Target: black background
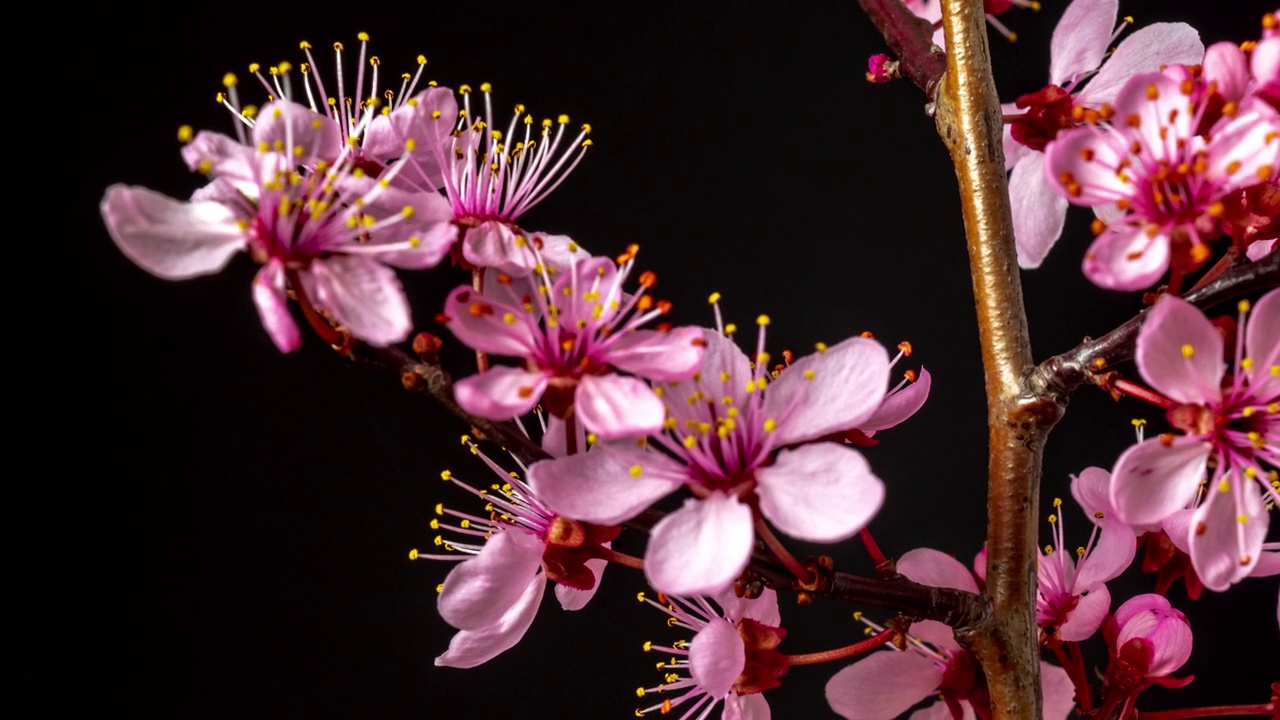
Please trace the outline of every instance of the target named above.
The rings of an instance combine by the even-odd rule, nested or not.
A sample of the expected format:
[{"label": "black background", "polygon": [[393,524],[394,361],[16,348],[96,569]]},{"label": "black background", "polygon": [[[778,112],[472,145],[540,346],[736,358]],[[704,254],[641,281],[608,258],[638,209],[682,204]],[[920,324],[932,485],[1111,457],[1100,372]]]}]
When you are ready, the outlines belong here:
[{"label": "black background", "polygon": [[[591,251],[609,255],[636,241],[678,323],[710,323],[707,294],[720,290],[728,319],[749,328],[757,313],[771,314],[770,348],[798,350],[869,329],[889,345],[908,338],[936,382],[924,411],[866,452],[890,493],[872,529],[890,555],[927,545],[970,559],[984,538],[985,429],[981,374],[967,264],[951,167],[914,86],[865,84],[865,59],[884,47],[854,3],[545,3],[506,7],[469,3],[370,3],[180,6],[162,12],[118,2],[61,17],[8,102],[19,156],[36,155],[9,172],[30,184],[31,209],[13,207],[10,244],[30,256],[16,261],[11,347],[22,368],[11,380],[18,403],[14,476],[18,577],[6,584],[16,604],[15,684],[23,714],[54,715],[121,709],[144,715],[252,715],[625,717],[637,703],[633,690],[660,681],[642,642],[673,640],[660,614],[635,603],[642,576],[613,567],[596,599],[580,613],[563,613],[549,597],[521,646],[468,672],[432,667],[452,632],[434,612],[435,590],[449,566],[406,559],[409,548],[431,546],[430,509],[439,501],[468,510],[467,497],[437,480],[442,469],[486,483],[485,471],[457,443],[463,425],[389,377],[347,365],[311,336],[292,356],[278,354],[259,325],[248,291],[254,265],[241,255],[220,275],[179,283],[154,279],[121,256],[101,226],[96,204],[110,182],[146,185],[182,198],[199,184],[180,162],[175,132],[182,123],[229,132],[231,119],[213,100],[224,71],[300,58],[299,39],[323,48],[367,30],[389,77],[411,68],[419,51],[430,57],[429,76],[448,86],[493,82],[498,108],[523,101],[536,116],[564,113],[593,125],[595,148],[560,191],[521,220],[524,227],[569,234]],[[1170,598],[1196,622],[1195,682],[1177,695],[1154,689],[1143,707],[1265,701],[1278,647],[1273,577],[1190,603],[1179,588]],[[1097,291],[1078,272],[1090,214],[1073,210],[1065,238],[1041,270],[1023,275],[1037,360],[1116,326],[1140,307],[1137,295]],[[1160,418],[1146,407],[1084,391],[1055,431],[1047,452],[1043,507],[1086,465],[1108,466],[1132,440],[1131,417]],[[1020,42],[992,41],[1002,99],[1037,90],[1047,77],[1048,37],[1065,3],[1049,0],[1043,12],[1004,15]],[[1121,3],[1140,23],[1191,20],[1207,42],[1256,37],[1262,5],[1224,17],[1224,3]],[[808,652],[850,642],[860,634],[844,606],[783,603],[787,652]],[[830,717],[820,690],[838,665],[797,668],[768,696],[777,718]],[[441,268],[402,275],[420,328],[431,330],[444,295],[466,275]],[[871,572],[864,551],[853,545],[833,551],[841,568]],[[1153,587],[1135,568],[1112,587],[1117,599]],[[1068,514],[1068,542],[1083,542],[1087,521]],[[642,538],[621,543],[638,554]]]}]

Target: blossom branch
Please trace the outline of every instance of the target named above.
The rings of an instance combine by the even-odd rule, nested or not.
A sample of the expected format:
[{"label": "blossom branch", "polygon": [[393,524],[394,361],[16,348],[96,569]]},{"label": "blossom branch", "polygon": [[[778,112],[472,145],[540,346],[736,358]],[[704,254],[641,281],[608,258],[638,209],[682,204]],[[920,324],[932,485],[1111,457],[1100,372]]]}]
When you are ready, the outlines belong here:
[{"label": "blossom branch", "polygon": [[858,0],[860,6],[880,32],[899,60],[898,73],[906,77],[923,90],[927,98],[932,101],[946,66],[945,56],[932,43],[933,26],[927,21],[913,14],[901,0]]},{"label": "blossom branch", "polygon": [[[1070,351],[1048,359],[1037,367],[1029,380],[1029,384],[1043,392],[1064,399],[1072,392],[1088,382],[1093,373],[1114,363],[1132,359],[1138,331],[1146,315],[1145,311],[1105,335],[1095,339],[1088,339]],[[1249,293],[1280,286],[1280,253],[1272,252],[1256,262],[1248,262],[1218,274],[1214,279],[1187,294],[1184,299],[1204,309]]]},{"label": "blossom branch", "polygon": [[973,280],[986,386],[990,451],[988,495],[988,581],[986,592],[992,604],[988,623],[957,636],[974,650],[988,677],[994,715],[996,719],[1041,717],[1038,638],[1035,620],[1037,513],[1044,440],[1063,410],[1054,400],[1028,391],[1023,381],[1033,367],[1015,248],[1001,135],[1002,117],[991,70],[984,11],[980,0],[942,0],[943,26],[948,48],[947,68],[937,95],[936,125],[956,168]]}]

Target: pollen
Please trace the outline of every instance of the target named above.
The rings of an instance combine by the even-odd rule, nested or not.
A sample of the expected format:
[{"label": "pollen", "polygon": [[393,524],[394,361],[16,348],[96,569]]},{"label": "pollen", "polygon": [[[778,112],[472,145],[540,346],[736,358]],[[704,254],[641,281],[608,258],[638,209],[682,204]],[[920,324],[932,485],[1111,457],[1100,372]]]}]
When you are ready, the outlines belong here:
[{"label": "pollen", "polygon": [[1181,348],[1181,353],[1184,358],[1190,358],[1194,357],[1195,353],[1195,348],[1190,344],[1184,344]]},{"label": "pollen", "polygon": [[697,437],[693,435],[687,435],[683,441],[683,445],[688,449],[693,449],[697,444]]},{"label": "pollen", "polygon": [[722,295],[718,292],[712,292],[708,299],[708,304],[714,304],[720,301]]},{"label": "pollen", "polygon": [[774,418],[769,418],[764,421],[763,425],[763,429],[767,432],[772,432],[776,430],[777,426],[777,422]]},{"label": "pollen", "polygon": [[1218,491],[1224,493],[1230,491],[1230,484],[1229,480],[1223,478],[1218,485]]},{"label": "pollen", "polygon": [[450,481],[452,478],[452,474],[450,470],[445,470],[440,473],[441,479],[445,481]]},{"label": "pollen", "polygon": [[643,472],[642,467],[638,464],[629,467],[629,473],[631,477],[636,478],[641,477]]},{"label": "pollen", "polygon": [[1248,520],[1248,516],[1244,514],[1239,514],[1236,519],[1238,523],[1243,524],[1247,524]]},{"label": "pollen", "polygon": [[729,323],[725,325],[724,330],[726,336],[730,336],[734,334],[737,330],[737,325],[733,323]]},{"label": "pollen", "polygon": [[815,372],[810,369],[806,369],[803,374],[804,378],[809,381],[813,380],[815,376]]},{"label": "pollen", "polygon": [[771,323],[769,316],[763,314],[757,317],[756,321],[759,326],[767,326]]},{"label": "pollen", "polygon": [[825,343],[819,342],[815,343],[815,347],[816,351],[820,353],[825,353],[829,347]]}]

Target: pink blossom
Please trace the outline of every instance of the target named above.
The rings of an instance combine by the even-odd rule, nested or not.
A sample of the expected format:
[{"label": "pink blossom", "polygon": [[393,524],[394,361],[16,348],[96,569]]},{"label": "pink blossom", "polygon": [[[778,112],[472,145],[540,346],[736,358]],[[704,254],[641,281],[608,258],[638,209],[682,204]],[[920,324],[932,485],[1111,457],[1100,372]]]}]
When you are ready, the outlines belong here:
[{"label": "pink blossom", "polygon": [[666,405],[665,433],[653,436],[646,450],[627,444],[608,445],[584,454],[537,463],[531,467],[530,482],[558,512],[609,525],[632,517],[660,498],[686,485],[695,496],[654,526],[644,560],[647,578],[657,589],[678,594],[715,593],[728,586],[743,571],[752,550],[756,510],[789,536],[816,542],[834,542],[848,538],[865,526],[883,503],[884,487],[860,454],[842,442],[824,441],[824,437],[855,428],[875,415],[883,400],[891,362],[881,344],[858,336],[794,362],[771,381],[761,331],[754,370],[746,355],[719,332],[705,331],[706,350],[701,371],[686,382],[675,382],[658,388]]},{"label": "pink blossom", "polygon": [[[490,292],[478,293],[465,286],[457,288],[446,301],[447,326],[466,344],[482,352],[522,358],[525,367],[496,367],[458,382],[454,392],[461,407],[481,417],[504,420],[527,413],[540,401],[554,417],[579,419],[583,427],[605,440],[660,431],[663,421],[663,404],[644,381],[616,374],[615,368],[652,380],[679,382],[693,374],[701,363],[704,343],[700,329],[645,330],[640,327],[666,312],[666,303],[656,303],[645,293],[625,297],[622,288],[634,266],[634,252],[629,252],[620,267],[608,258],[571,259],[569,269],[553,282],[545,267],[537,291],[522,296],[522,285],[505,278]],[[645,289],[653,284],[651,272],[640,278]]]},{"label": "pink blossom", "polygon": [[[1221,334],[1199,309],[1176,297],[1165,296],[1150,310],[1137,338],[1136,361],[1143,378],[1169,400],[1169,421],[1185,435],[1164,435],[1139,443],[1120,456],[1112,475],[1111,502],[1126,524],[1144,526],[1159,523],[1193,504],[1196,508],[1184,532],[1194,568],[1206,587],[1220,591],[1255,570],[1270,521],[1263,498],[1278,498],[1270,484],[1280,460],[1280,331],[1280,290],[1272,290],[1252,306],[1242,301],[1233,375],[1226,377]],[[1207,484],[1200,490],[1207,472]]]},{"label": "pink blossom", "polygon": [[[983,5],[988,24],[1012,43],[1017,40],[1017,34],[1004,25],[997,17],[1015,7],[1039,11],[1041,6],[1038,0],[984,0]],[[936,0],[904,0],[905,5],[916,15],[929,22],[934,26],[933,43],[940,48],[945,49],[945,40],[941,25],[941,3]]]},{"label": "pink blossom", "polygon": [[[1065,542],[1065,519],[1061,513],[1062,500],[1054,499],[1055,513],[1049,519],[1053,527],[1054,543],[1046,547],[1040,558],[1038,569],[1037,624],[1047,636],[1057,641],[1080,642],[1092,636],[1101,625],[1110,608],[1110,595],[1105,583],[1120,575],[1132,561],[1136,552],[1136,536],[1131,529],[1105,510],[1087,504],[1084,509],[1096,522],[1087,544],[1071,552]],[[1100,468],[1088,468],[1072,480],[1073,491],[1077,485],[1092,485],[1092,490],[1074,493],[1078,495],[1105,495],[1110,482],[1110,474]]]},{"label": "pink blossom", "polygon": [[[826,697],[833,710],[846,720],[891,720],[932,695],[941,695],[941,700],[911,714],[909,720],[936,720],[983,717],[991,717],[990,698],[975,658],[956,642],[952,629],[936,620],[912,623],[906,651],[898,651],[886,646],[884,651],[875,652],[836,673],[826,684]],[[918,583],[977,593],[979,585],[964,564],[944,553],[926,547],[903,553],[897,564],[899,573]],[[1066,720],[1074,706],[1074,688],[1065,669],[1041,662],[1041,675],[1044,704],[1042,717],[1048,720]],[[880,626],[863,620],[875,630]]]},{"label": "pink blossom", "polygon": [[671,660],[658,663],[658,669],[666,673],[666,682],[651,688],[638,688],[637,695],[642,698],[658,692],[667,696],[662,702],[636,711],[637,717],[653,713],[667,715],[689,703],[679,720],[708,718],[719,703],[724,702],[722,720],[768,720],[772,714],[762,693],[780,685],[779,678],[789,670],[788,658],[776,649],[787,633],[781,626],[776,591],[767,588],[758,599],[737,598],[729,591],[711,599],[700,596],[690,598],[659,596],[661,604],[640,596],[642,600],[666,612],[673,620],[667,624],[696,633],[691,641],[680,641],[666,647],[645,642],[645,650],[666,653]]},{"label": "pink blossom", "polygon": [[437,506],[437,515],[460,519],[459,526],[446,526],[433,519],[432,528],[453,531],[460,539],[446,541],[438,535],[435,542],[451,554],[430,555],[412,551],[409,558],[461,561],[446,577],[437,600],[442,619],[460,630],[452,639],[448,650],[434,661],[437,666],[473,667],[488,661],[518,643],[532,623],[549,580],[556,584],[556,595],[564,610],[580,610],[594,595],[607,562],[595,551],[608,547],[620,529],[594,526],[560,517],[551,512],[517,476],[507,473],[470,443],[472,451],[482,459],[499,481],[488,490],[477,490],[456,479],[448,470],[441,476],[484,501],[488,516],[478,516]]},{"label": "pink blossom", "polygon": [[1015,103],[1004,106],[1007,122],[1004,139],[1006,165],[1011,169],[1009,190],[1019,264],[1025,268],[1038,268],[1063,231],[1068,201],[1056,192],[1045,172],[1044,148],[1063,130],[1074,127],[1112,102],[1124,82],[1135,74],[1154,71],[1169,63],[1198,63],[1205,53],[1197,32],[1185,23],[1155,23],[1130,34],[1108,58],[1106,49],[1115,38],[1118,0],[1074,0],[1065,10],[1051,39],[1049,84],[1037,92],[1020,96]]},{"label": "pink blossom", "polygon": [[1184,614],[1173,608],[1164,596],[1152,594],[1143,594],[1130,599],[1118,608],[1104,631],[1111,653],[1111,659],[1106,672],[1106,692],[1108,696],[1130,697],[1153,684],[1180,687],[1191,680],[1169,677],[1189,659],[1192,650],[1193,640],[1191,629]]},{"label": "pink blossom", "polygon": [[447,253],[455,236],[447,204],[436,193],[413,193],[388,186],[394,168],[377,180],[368,177],[342,143],[336,122],[283,99],[264,106],[252,128],[251,145],[242,144],[226,136],[202,131],[182,152],[192,169],[207,173],[213,181],[186,203],[143,188],[115,185],[108,189],[100,206],[108,230],[124,254],[148,272],[167,279],[184,279],[219,271],[237,251],[244,250],[263,265],[253,283],[253,296],[265,328],[281,351],[289,352],[300,344],[299,331],[287,308],[286,285],[348,328],[353,335],[377,346],[404,340],[411,328],[408,303],[390,265],[415,269],[435,266]]},{"label": "pink blossom", "polygon": [[1083,127],[1063,132],[1046,150],[1046,173],[1058,191],[1072,203],[1098,208],[1114,207],[1120,213],[1102,231],[1085,255],[1084,272],[1094,283],[1110,289],[1135,290],[1149,286],[1164,274],[1171,262],[1171,243],[1185,243],[1187,258],[1182,264],[1199,263],[1209,255],[1200,221],[1222,214],[1227,195],[1270,178],[1276,171],[1280,131],[1280,118],[1269,106],[1255,101],[1215,123],[1205,139],[1196,133],[1205,104],[1188,104],[1196,85],[1189,78],[1179,82],[1169,72],[1133,76],[1115,99],[1115,125]]}]

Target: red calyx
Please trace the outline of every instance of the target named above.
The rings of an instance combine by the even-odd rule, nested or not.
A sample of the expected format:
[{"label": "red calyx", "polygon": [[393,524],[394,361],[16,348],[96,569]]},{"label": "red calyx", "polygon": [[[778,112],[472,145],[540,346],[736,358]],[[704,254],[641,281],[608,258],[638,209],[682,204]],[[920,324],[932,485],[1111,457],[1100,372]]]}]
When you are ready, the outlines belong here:
[{"label": "red calyx", "polygon": [[1059,131],[1075,126],[1075,122],[1072,118],[1072,102],[1070,93],[1055,85],[1049,85],[1036,92],[1020,96],[1016,102],[1016,107],[1027,110],[1024,115],[1010,120],[1012,137],[1019,143],[1038,151],[1043,151],[1046,145],[1055,138]]}]

